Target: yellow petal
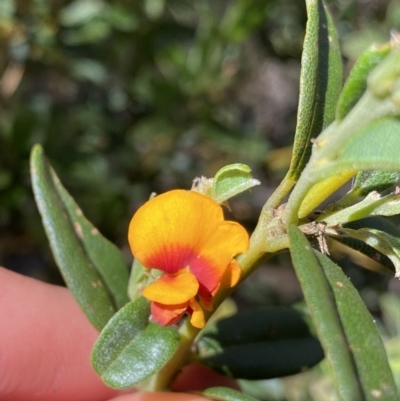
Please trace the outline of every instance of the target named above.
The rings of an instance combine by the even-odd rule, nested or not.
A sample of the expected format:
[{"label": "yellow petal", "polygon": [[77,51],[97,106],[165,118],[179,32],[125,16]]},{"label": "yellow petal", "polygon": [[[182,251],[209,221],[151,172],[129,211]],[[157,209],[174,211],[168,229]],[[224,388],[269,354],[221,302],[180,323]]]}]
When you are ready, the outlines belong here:
[{"label": "yellow petal", "polygon": [[236,255],[246,252],[249,246],[249,235],[243,226],[235,222],[229,221],[224,221],[213,233],[208,240],[203,249],[206,251],[206,254],[215,254],[222,251],[225,255],[229,255],[231,259]]},{"label": "yellow petal", "polygon": [[189,306],[193,311],[191,316],[190,321],[193,326],[197,328],[203,328],[205,325],[205,320],[204,313],[201,307],[197,301],[193,298],[189,301]]},{"label": "yellow petal", "polygon": [[223,215],[222,208],[212,199],[194,192],[181,190],[173,190],[151,199],[140,208],[133,217],[130,224],[128,238],[134,256],[146,267],[159,269],[171,274],[187,266],[189,260],[195,258],[201,251],[204,245],[223,222]]},{"label": "yellow petal", "polygon": [[142,295],[148,299],[164,305],[172,305],[181,304],[188,301],[196,295],[199,287],[198,281],[194,275],[187,271],[183,271],[174,276],[163,275],[156,281],[143,289]]},{"label": "yellow petal", "polygon": [[220,288],[230,288],[235,286],[238,282],[240,278],[242,271],[239,265],[236,260],[232,260],[228,267],[224,273],[222,278],[221,281]]}]

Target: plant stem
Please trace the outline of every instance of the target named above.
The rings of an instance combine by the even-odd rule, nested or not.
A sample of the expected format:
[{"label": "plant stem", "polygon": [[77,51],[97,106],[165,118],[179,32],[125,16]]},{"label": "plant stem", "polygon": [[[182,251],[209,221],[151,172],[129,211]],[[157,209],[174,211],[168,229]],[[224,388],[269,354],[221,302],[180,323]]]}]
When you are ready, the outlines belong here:
[{"label": "plant stem", "polygon": [[289,174],[286,174],[286,175],[279,185],[267,201],[263,207],[262,212],[265,212],[272,209],[276,209],[282,202],[285,197],[291,190],[296,183],[296,182],[292,180],[289,176]]},{"label": "plant stem", "polygon": [[167,389],[177,373],[184,365],[187,362],[191,349],[193,343],[200,330],[192,326],[189,319],[186,319],[183,323],[179,330],[181,338],[179,348],[172,357],[161,370],[156,373],[146,384],[144,390],[149,391],[158,391]]}]

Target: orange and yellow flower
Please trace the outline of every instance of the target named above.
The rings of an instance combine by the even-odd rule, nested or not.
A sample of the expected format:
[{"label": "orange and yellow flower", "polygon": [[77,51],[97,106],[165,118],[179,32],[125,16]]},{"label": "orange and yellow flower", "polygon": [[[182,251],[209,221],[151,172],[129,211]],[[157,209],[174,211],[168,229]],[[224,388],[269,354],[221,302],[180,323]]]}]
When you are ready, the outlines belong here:
[{"label": "orange and yellow flower", "polygon": [[233,287],[240,278],[241,270],[234,257],[248,249],[249,237],[244,228],[236,222],[225,221],[221,206],[212,199],[193,191],[173,190],[151,199],[140,208],[132,218],[129,228],[129,242],[134,255],[146,268],[164,271],[158,279],[143,290],[143,296],[150,300],[153,320],[162,325],[169,325],[177,323],[185,313],[191,316],[191,325],[201,328],[206,324],[202,307],[212,310],[212,298],[221,287]]}]

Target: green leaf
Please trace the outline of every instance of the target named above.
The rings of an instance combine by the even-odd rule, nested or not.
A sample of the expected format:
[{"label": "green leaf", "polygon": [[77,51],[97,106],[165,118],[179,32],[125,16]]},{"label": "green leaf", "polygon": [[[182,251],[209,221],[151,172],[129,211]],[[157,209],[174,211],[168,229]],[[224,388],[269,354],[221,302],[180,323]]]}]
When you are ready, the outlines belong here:
[{"label": "green leaf", "polygon": [[257,185],[260,185],[260,181],[256,180],[251,177],[251,169],[246,165],[237,163],[225,166],[218,171],[215,176],[212,183],[211,197],[218,203],[222,203],[230,198],[251,188]]},{"label": "green leaf", "polygon": [[337,35],[331,18],[322,0],[307,0],[308,19],[302,59],[302,66],[300,80],[300,93],[297,124],[294,143],[292,160],[288,176],[296,182],[311,155],[311,139],[316,137],[326,127],[332,122],[335,116],[335,109],[342,85],[342,64]]},{"label": "green leaf", "polygon": [[382,400],[389,401],[394,401],[399,400],[397,391],[389,364],[384,346],[377,328],[374,323],[372,318],[359,294],[349,280],[344,274],[339,266],[332,262],[327,256],[315,251],[315,253],[330,284],[346,337],[350,347],[355,363],[359,380],[364,393],[365,400],[370,401]]},{"label": "green leaf", "polygon": [[[339,229],[339,236],[332,236],[333,239],[363,254],[392,271],[396,270],[391,260],[384,254],[362,241],[347,235],[341,237]],[[363,228],[372,228],[387,232],[392,235],[400,237],[400,230],[392,223],[383,217],[376,216],[372,217],[369,217],[345,224],[343,228],[349,228],[355,230]],[[327,235],[329,235],[328,231]]]},{"label": "green leaf", "polygon": [[101,375],[109,366],[121,353],[125,347],[126,337],[129,340],[136,337],[146,328],[150,314],[150,307],[149,303],[145,298],[141,297],[134,302],[130,302],[116,314],[106,327],[102,331],[92,351],[92,363],[95,371]]},{"label": "green leaf", "polygon": [[[68,213],[66,206],[63,202],[57,190],[52,173],[41,146],[37,145],[33,148],[31,155],[31,169],[32,185],[36,201],[55,260],[67,284],[81,308],[95,328],[99,330],[103,327],[116,311],[113,299],[96,267],[88,255],[82,240],[82,232],[75,226]],[[106,241],[100,239],[100,234],[95,235],[101,241]],[[94,248],[91,252],[95,252]]]},{"label": "green leaf", "polygon": [[[381,400],[394,401],[398,400],[397,392],[382,341],[370,315],[358,293],[339,267],[332,262],[328,257],[312,249],[304,235],[295,225],[289,225],[289,232],[292,260],[302,287],[306,301],[312,315],[315,326],[329,362],[332,368],[339,394],[343,400],[363,400],[372,401]],[[337,341],[344,341],[346,349],[332,348]],[[351,374],[351,383],[347,376]]]},{"label": "green leaf", "polygon": [[358,239],[346,236],[339,236],[337,237],[331,237],[336,241],[354,250],[359,252],[392,271],[395,271],[395,267],[389,258],[384,254],[380,252]]},{"label": "green leaf", "polygon": [[347,229],[349,228],[345,228],[341,230],[341,231],[356,239],[360,240],[388,257],[394,265],[396,273],[396,277],[400,277],[400,241],[396,238],[385,232],[377,230],[365,228],[357,230]]},{"label": "green leaf", "polygon": [[389,188],[393,185],[400,180],[400,173],[395,171],[381,171],[363,171],[358,173],[355,178],[351,192],[355,193],[357,197],[364,196],[373,191],[381,192]]},{"label": "green leaf", "polygon": [[74,200],[62,185],[59,179],[52,169],[51,174],[55,188],[68,214],[70,220],[74,227],[74,229],[81,242],[84,249],[89,259],[101,277],[103,282],[113,299],[117,310],[126,304],[129,300],[127,292],[127,288],[129,277],[128,270],[122,252],[113,244],[101,235],[97,229],[86,219],[81,210]]},{"label": "green leaf", "polygon": [[400,163],[398,150],[400,146],[400,120],[393,117],[384,117],[373,122],[363,129],[359,134],[352,137],[344,146],[335,161],[335,165],[341,169],[378,170],[400,171]]},{"label": "green leaf", "polygon": [[153,323],[148,324],[150,309],[148,301],[142,297],[124,306],[116,313],[103,330],[94,346],[91,359],[93,368],[106,384],[111,387],[120,389],[135,386],[155,373],[165,364],[178,348],[180,337],[176,329],[172,327],[163,327]]},{"label": "green leaf", "polygon": [[219,321],[207,329],[198,342],[198,348],[201,361],[216,370],[237,378],[255,380],[286,376],[300,372],[306,367],[311,367],[320,361],[323,357],[323,352],[318,340],[310,335],[308,327],[300,313],[294,310],[285,308],[262,308],[264,309],[246,311]]},{"label": "green leaf", "polygon": [[292,338],[309,337],[310,333],[308,327],[301,314],[295,310],[287,308],[263,308],[238,313],[230,317],[220,320],[212,326],[208,326],[199,341],[198,346],[201,355],[203,355],[202,348],[206,348],[209,343],[218,343],[220,348],[242,344]]},{"label": "green leaf", "polygon": [[330,364],[340,399],[344,400],[361,401],[365,399],[359,383],[357,373],[354,368],[354,361],[350,349],[338,312],[330,284],[318,260],[304,234],[295,225],[289,225],[288,232],[290,243],[290,249],[293,265],[299,280],[319,338],[324,349],[329,364]]},{"label": "green leaf", "polygon": [[218,401],[258,401],[258,400],[250,396],[237,391],[230,388],[222,387],[212,387],[202,392],[202,394],[208,398]]},{"label": "green leaf", "polygon": [[336,120],[342,120],[359,100],[367,87],[367,79],[371,72],[389,53],[391,49],[391,44],[386,44],[382,45],[374,44],[364,52],[359,58],[355,64],[344,86],[337,105],[336,114]]},{"label": "green leaf", "polygon": [[390,216],[400,214],[400,199],[398,194],[390,194],[383,197],[377,192],[373,192],[360,202],[354,205],[339,211],[321,215],[318,217],[318,221],[324,221],[329,226],[333,227],[350,222],[372,216]]},{"label": "green leaf", "polygon": [[356,229],[365,228],[370,228],[386,232],[390,235],[400,237],[400,229],[393,222],[388,219],[384,217],[378,216],[372,216],[365,218],[344,224],[343,227],[346,228]]},{"label": "green leaf", "polygon": [[257,342],[226,347],[212,355],[200,358],[201,362],[220,372],[235,378],[254,380],[259,380],[286,376],[302,372],[306,368],[312,367],[323,359],[324,355],[320,342],[314,337],[309,337]]}]

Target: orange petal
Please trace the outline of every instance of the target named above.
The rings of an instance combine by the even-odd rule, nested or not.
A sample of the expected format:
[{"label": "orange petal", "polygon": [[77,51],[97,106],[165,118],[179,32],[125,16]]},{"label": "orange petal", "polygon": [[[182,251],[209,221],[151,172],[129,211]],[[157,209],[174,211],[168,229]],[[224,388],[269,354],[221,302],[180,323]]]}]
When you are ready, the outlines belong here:
[{"label": "orange petal", "polygon": [[222,223],[214,233],[210,237],[208,241],[204,246],[201,253],[201,257],[189,263],[190,270],[197,278],[200,284],[210,292],[214,291],[232,260],[234,256],[244,252],[248,249],[249,243],[249,236],[245,229],[237,223],[228,221]]},{"label": "orange petal", "polygon": [[236,260],[232,260],[225,272],[221,280],[221,284],[220,287],[223,288],[230,288],[235,286],[238,282],[240,278],[242,271],[237,261]]},{"label": "orange petal", "polygon": [[232,258],[237,255],[246,252],[249,246],[249,236],[244,227],[237,223],[232,221],[224,221],[213,233],[208,240],[203,249],[208,252],[204,254],[217,254],[221,252],[224,255],[228,255]]},{"label": "orange petal", "polygon": [[197,328],[203,328],[205,325],[205,320],[204,313],[201,307],[197,301],[193,298],[189,301],[189,305],[193,312],[192,312],[191,316],[190,321],[193,326]]},{"label": "orange petal", "polygon": [[163,326],[171,325],[177,323],[182,317],[186,311],[190,303],[187,302],[183,304],[179,305],[166,305],[160,304],[156,302],[151,302],[151,312],[153,321]]},{"label": "orange petal", "polygon": [[198,281],[194,275],[188,271],[183,271],[173,277],[165,274],[153,283],[143,289],[142,295],[148,299],[165,305],[172,305],[181,304],[188,301],[196,295],[199,287]]},{"label": "orange petal", "polygon": [[129,228],[129,242],[134,255],[145,267],[160,269],[167,273],[174,273],[187,266],[189,260],[198,256],[204,245],[223,222],[223,215],[222,208],[212,199],[194,192],[181,190],[172,190],[150,200],[141,207],[132,218]]}]

